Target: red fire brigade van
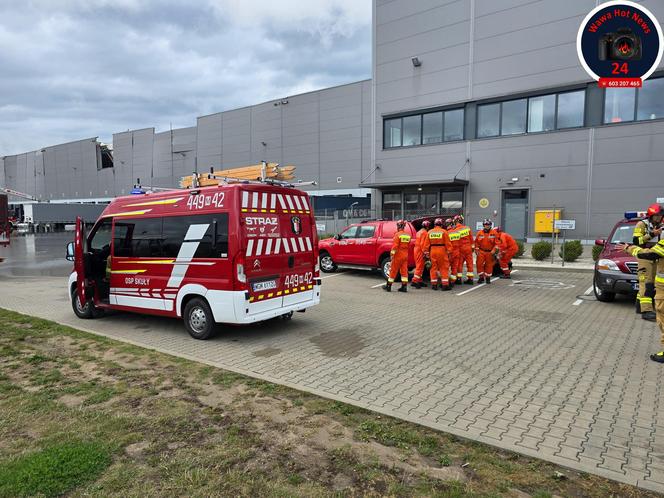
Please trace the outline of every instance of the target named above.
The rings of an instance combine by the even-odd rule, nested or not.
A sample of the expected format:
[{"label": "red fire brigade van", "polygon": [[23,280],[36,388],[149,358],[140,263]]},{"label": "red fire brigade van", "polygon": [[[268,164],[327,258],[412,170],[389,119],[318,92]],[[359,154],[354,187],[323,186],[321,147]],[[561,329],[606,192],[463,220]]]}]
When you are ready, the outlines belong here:
[{"label": "red fire brigade van", "polygon": [[116,199],[105,210],[87,237],[82,220],[77,220],[75,241],[67,246],[67,259],[75,262],[68,286],[74,312],[80,318],[96,318],[106,309],[111,309],[183,318],[187,330],[195,339],[207,339],[212,335],[215,323],[247,324],[277,317],[291,318],[294,311],[303,311],[320,302],[320,280],[318,264],[318,243],[313,215],[307,194],[297,189],[255,182],[244,182],[203,188],[132,195]]}]

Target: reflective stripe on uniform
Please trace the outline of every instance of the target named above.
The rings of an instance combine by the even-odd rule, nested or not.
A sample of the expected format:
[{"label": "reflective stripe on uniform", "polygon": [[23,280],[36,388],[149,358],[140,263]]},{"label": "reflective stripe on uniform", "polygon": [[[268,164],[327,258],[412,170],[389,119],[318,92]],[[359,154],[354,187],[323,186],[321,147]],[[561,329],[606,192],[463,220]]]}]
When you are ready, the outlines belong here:
[{"label": "reflective stripe on uniform", "polygon": [[659,243],[653,247],[652,250],[655,253],[660,256],[664,257],[664,245],[661,245],[661,243]]},{"label": "reflective stripe on uniform", "polygon": [[400,242],[405,243],[406,243],[410,242],[411,238],[411,236],[406,234],[403,234],[399,236],[399,238]]},{"label": "reflective stripe on uniform", "polygon": [[653,299],[650,297],[638,297],[638,301],[642,304],[651,304],[653,303]]},{"label": "reflective stripe on uniform", "polygon": [[664,274],[660,274],[658,273],[655,278],[655,282],[658,283],[664,284]]}]

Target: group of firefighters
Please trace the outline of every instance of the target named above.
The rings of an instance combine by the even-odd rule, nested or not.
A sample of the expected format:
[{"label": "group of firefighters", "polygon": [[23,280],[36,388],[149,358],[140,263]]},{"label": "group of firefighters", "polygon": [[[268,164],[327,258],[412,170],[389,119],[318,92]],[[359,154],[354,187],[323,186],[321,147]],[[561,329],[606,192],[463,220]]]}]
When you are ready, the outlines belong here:
[{"label": "group of firefighters", "polygon": [[[519,250],[515,239],[498,227],[493,228],[493,222],[487,218],[483,222],[483,228],[474,237],[470,228],[464,224],[464,218],[461,214],[449,219],[435,218],[432,229],[430,221],[425,220],[415,237],[414,252],[416,265],[411,286],[418,289],[426,286],[423,280],[424,270],[429,267],[432,290],[449,290],[455,285],[474,285],[474,255],[476,255],[476,263],[478,274],[478,283],[490,284],[496,259],[500,264],[502,274],[501,278],[510,278],[510,262]],[[383,289],[390,292],[398,273],[401,278],[401,285],[398,292],[407,292],[408,280],[408,259],[411,236],[406,230],[406,221],[398,220],[391,253],[391,266],[388,280]],[[465,263],[466,268],[465,281],[463,271]]]},{"label": "group of firefighters", "polygon": [[662,224],[664,220],[664,209],[658,204],[653,204],[647,210],[646,217],[637,223],[634,230],[632,244],[620,244],[621,249],[636,258],[638,262],[638,267],[637,271],[639,283],[639,290],[637,298],[637,312],[641,312],[642,318],[648,320],[656,320],[660,333],[660,340],[663,350],[651,355],[651,360],[660,363],[664,363],[664,242],[661,238],[663,229]]}]

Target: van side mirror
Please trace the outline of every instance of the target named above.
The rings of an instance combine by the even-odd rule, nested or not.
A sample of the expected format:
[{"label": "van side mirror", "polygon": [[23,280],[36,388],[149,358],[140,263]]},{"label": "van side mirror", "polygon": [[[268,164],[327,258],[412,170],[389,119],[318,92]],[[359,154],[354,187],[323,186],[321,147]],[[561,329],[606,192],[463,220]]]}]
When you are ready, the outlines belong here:
[{"label": "van side mirror", "polygon": [[606,245],[606,241],[602,239],[596,239],[595,241],[595,245],[600,246],[604,246]]},{"label": "van side mirror", "polygon": [[339,241],[340,239],[341,241],[342,236],[341,238],[341,234],[336,234],[334,237],[334,239]]},{"label": "van side mirror", "polygon": [[67,245],[66,250],[66,259],[67,261],[71,261],[73,262],[75,258],[74,244],[75,243],[71,242]]}]

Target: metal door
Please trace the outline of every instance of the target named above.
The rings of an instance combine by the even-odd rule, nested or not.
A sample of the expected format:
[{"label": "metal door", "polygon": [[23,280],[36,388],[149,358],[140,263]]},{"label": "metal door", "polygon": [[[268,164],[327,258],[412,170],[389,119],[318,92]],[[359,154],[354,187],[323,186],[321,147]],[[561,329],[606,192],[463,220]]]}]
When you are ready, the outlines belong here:
[{"label": "metal door", "polygon": [[528,190],[504,190],[502,197],[502,221],[503,230],[513,236],[514,239],[521,240],[525,240],[528,232]]}]

